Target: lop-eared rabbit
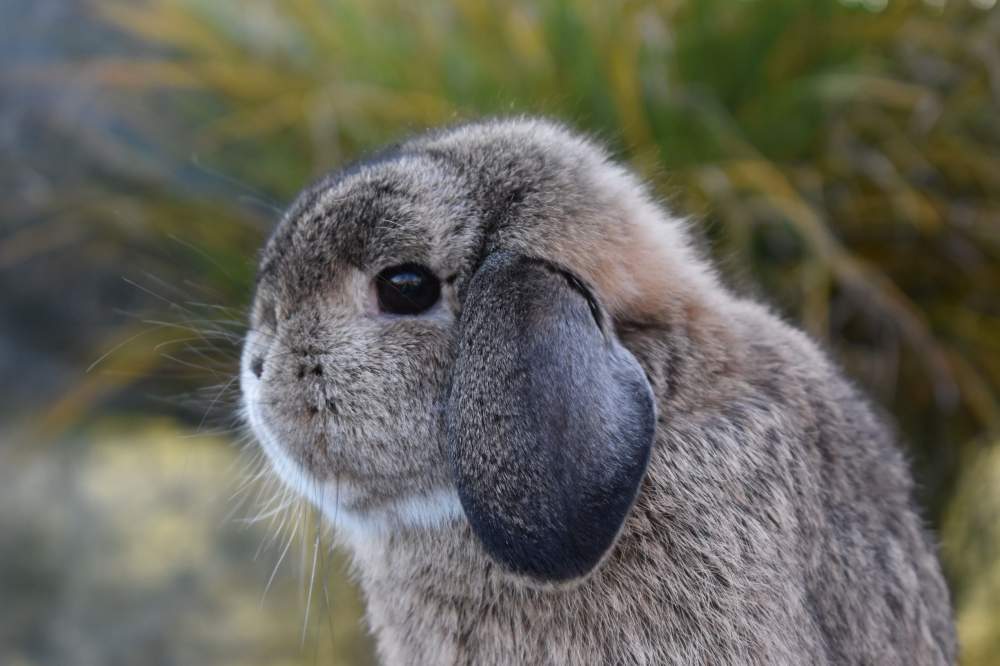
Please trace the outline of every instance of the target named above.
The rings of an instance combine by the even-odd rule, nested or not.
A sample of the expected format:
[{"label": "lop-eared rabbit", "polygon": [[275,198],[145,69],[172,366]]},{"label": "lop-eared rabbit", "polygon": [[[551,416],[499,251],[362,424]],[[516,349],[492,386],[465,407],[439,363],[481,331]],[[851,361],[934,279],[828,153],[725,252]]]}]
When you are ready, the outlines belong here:
[{"label": "lop-eared rabbit", "polygon": [[683,224],[655,204],[638,180],[591,142],[550,121],[520,118],[471,123],[418,136],[326,178],[302,193],[283,217],[262,253],[241,375],[246,417],[281,480],[321,509],[350,555],[384,664],[951,664],[957,650],[949,599],[931,539],[913,506],[911,476],[889,430],[813,342],[758,304],[730,293],[689,240]]}]

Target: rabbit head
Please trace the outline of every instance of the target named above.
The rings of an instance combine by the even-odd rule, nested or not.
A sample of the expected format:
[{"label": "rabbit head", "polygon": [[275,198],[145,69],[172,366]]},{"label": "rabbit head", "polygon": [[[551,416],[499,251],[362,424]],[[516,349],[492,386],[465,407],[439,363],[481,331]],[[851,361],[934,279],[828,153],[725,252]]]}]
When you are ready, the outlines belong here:
[{"label": "rabbit head", "polygon": [[549,122],[514,118],[469,124],[418,137],[326,178],[302,193],[283,217],[262,253],[241,372],[245,414],[278,475],[353,536],[403,529],[430,529],[465,519],[488,554],[510,571],[540,581],[570,581],[591,572],[614,542],[643,478],[655,429],[655,405],[645,372],[617,337],[620,325],[655,321],[671,310],[687,307],[687,294],[710,294],[711,275],[690,248],[678,223],[664,218],[634,179],[591,143]]}]

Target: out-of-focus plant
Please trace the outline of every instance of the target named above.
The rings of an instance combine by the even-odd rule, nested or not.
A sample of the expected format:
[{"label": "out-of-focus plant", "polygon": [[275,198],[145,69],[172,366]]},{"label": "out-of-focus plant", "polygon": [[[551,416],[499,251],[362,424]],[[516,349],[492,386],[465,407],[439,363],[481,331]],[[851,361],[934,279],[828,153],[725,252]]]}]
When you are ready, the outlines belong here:
[{"label": "out-of-focus plant", "polygon": [[1000,502],[1000,442],[993,442],[992,446],[967,451],[958,491],[947,507],[942,534],[943,555],[950,568],[961,633],[963,664],[993,664],[1000,653],[1000,634],[997,630],[997,600],[1000,594]]},{"label": "out-of-focus plant", "polygon": [[[110,52],[79,61],[13,68],[12,79],[19,86],[85,85],[103,91],[102,125],[74,127],[114,177],[96,197],[91,183],[81,182],[84,210],[57,196],[38,216],[106,226],[111,247],[132,247],[168,290],[192,277],[226,306],[245,300],[251,288],[252,252],[275,211],[247,203],[285,202],[310,179],[406,132],[483,114],[544,113],[600,136],[637,169],[675,212],[692,217],[735,288],[759,293],[829,347],[899,423],[918,463],[935,519],[952,489],[963,452],[1000,430],[1000,15],[986,0],[917,1],[777,0],[489,1],[313,0],[92,0],[96,16],[139,44],[126,55]],[[216,342],[231,348],[238,336],[239,316],[226,313]],[[204,185],[206,172],[246,195],[227,199]],[[188,320],[202,319],[195,305],[172,304]],[[181,240],[166,260],[160,243],[171,236]],[[153,363],[161,349],[150,343],[145,362]]]}]

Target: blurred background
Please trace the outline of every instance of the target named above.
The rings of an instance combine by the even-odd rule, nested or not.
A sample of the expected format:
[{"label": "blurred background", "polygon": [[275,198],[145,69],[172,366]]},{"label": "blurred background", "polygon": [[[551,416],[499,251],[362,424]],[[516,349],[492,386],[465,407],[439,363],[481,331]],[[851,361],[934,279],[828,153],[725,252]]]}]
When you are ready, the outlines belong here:
[{"label": "blurred background", "polygon": [[688,217],[734,289],[766,300],[822,343],[895,421],[914,467],[927,520],[938,532],[957,611],[965,665],[1000,664],[1000,11],[995,0],[702,0],[422,2],[399,0],[3,0],[0,17],[0,664],[363,664],[372,661],[357,595],[311,514],[274,493],[235,417],[236,361],[257,250],[286,203],[309,181],[375,147],[424,128],[488,114],[542,113],[596,135],[646,178],[658,198]]}]

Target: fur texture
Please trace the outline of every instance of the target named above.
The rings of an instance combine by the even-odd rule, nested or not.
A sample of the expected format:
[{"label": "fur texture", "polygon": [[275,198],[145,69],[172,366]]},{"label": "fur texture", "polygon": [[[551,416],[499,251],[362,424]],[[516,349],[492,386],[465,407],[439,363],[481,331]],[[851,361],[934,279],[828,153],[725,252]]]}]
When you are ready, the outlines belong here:
[{"label": "fur texture", "polygon": [[[323,180],[303,193],[285,215],[263,252],[241,377],[247,416],[281,478],[323,509],[352,557],[382,661],[390,664],[952,664],[957,650],[948,595],[932,543],[912,505],[912,480],[888,429],[811,341],[760,306],[730,294],[691,245],[682,225],[652,203],[638,182],[590,142],[544,120],[514,119],[468,124],[420,136]],[[471,283],[485,261],[500,251],[551,263],[585,286],[610,345],[618,345],[639,364],[655,399],[655,432],[649,445],[649,464],[622,523],[609,511],[610,525],[565,521],[554,527],[616,534],[599,563],[574,568],[568,576],[526,575],[487,546],[470,524],[449,438],[450,392],[465,336],[462,325]],[[442,299],[424,315],[401,317],[379,313],[373,282],[380,269],[408,262],[424,264],[442,279]],[[490,484],[475,486],[496,525],[522,525],[552,505],[541,487],[523,486],[526,514],[490,501]],[[485,432],[479,457],[459,459],[473,481],[493,478],[504,441]],[[514,391],[498,390],[490,412],[501,416],[525,407]],[[615,461],[613,449],[595,462],[578,455],[587,474]],[[600,444],[596,426],[580,436],[595,452]],[[462,430],[466,449],[476,450],[475,432]]]}]

